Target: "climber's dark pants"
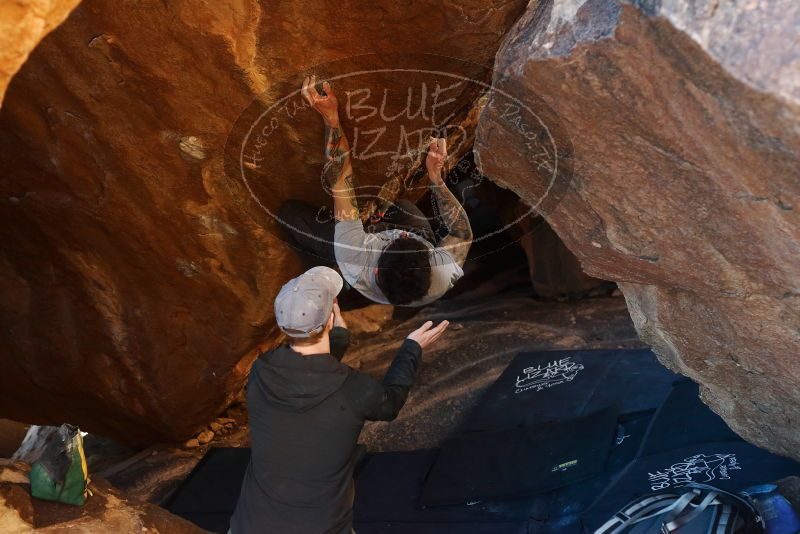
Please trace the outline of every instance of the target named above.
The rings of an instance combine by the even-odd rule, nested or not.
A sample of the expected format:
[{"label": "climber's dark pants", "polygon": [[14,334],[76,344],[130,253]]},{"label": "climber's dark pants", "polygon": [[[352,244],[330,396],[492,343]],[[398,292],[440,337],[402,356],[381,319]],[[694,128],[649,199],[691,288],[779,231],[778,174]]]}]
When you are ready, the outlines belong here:
[{"label": "climber's dark pants", "polygon": [[335,269],[336,263],[333,246],[335,223],[332,212],[329,208],[316,208],[311,205],[295,200],[288,200],[281,207],[278,214],[278,221],[282,228],[288,245],[296,251],[308,265],[324,265]]},{"label": "climber's dark pants", "polygon": [[435,243],[435,236],[429,220],[415,204],[408,200],[402,199],[391,205],[385,214],[383,214],[378,222],[366,225],[365,231],[369,233],[377,233],[392,229],[397,229],[412,232],[424,238],[431,243]]},{"label": "climber's dark pants", "polygon": [[[335,221],[331,210],[326,207],[320,208],[295,200],[288,200],[281,206],[278,217],[287,239],[287,244],[300,254],[309,265],[324,265],[335,268],[336,264],[333,245],[335,228]],[[415,204],[407,200],[399,200],[388,209],[377,223],[365,225],[366,233],[376,233],[391,229],[399,229],[415,233],[434,243],[434,233],[428,219]]]}]

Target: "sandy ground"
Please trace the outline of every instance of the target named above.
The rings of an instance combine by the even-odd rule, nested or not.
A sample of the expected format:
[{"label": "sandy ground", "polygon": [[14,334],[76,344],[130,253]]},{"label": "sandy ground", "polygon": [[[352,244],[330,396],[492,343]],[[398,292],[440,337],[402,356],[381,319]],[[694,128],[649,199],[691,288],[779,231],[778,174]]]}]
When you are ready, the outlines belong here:
[{"label": "sandy ground", "polygon": [[397,419],[391,423],[371,422],[366,425],[361,439],[372,451],[407,450],[437,446],[459,423],[484,390],[492,383],[516,354],[523,350],[552,350],[594,348],[629,348],[642,346],[635,333],[622,298],[594,298],[572,303],[545,303],[536,301],[523,293],[511,293],[504,297],[490,296],[471,298],[467,295],[455,300],[442,302],[422,312],[404,323],[395,325],[371,336],[359,336],[345,358],[345,362],[378,378],[386,371],[396,349],[406,334],[427,320],[450,320],[451,327],[432,349],[425,352],[418,382],[412,390],[406,405]]}]

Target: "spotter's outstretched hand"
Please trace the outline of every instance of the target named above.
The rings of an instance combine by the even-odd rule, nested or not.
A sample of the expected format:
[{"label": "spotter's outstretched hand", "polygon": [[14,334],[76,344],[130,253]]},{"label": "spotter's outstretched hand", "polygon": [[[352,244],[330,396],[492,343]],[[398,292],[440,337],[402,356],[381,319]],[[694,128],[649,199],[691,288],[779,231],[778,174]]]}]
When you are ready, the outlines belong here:
[{"label": "spotter's outstretched hand", "polygon": [[323,82],[322,87],[324,95],[318,92],[316,86],[316,76],[313,75],[304,79],[301,93],[304,98],[323,118],[327,125],[338,126],[338,101],[331,88],[330,84],[326,81]]},{"label": "spotter's outstretched hand", "polygon": [[432,321],[427,321],[419,328],[408,335],[407,338],[415,341],[424,349],[430,345],[440,337],[447,328],[450,321],[444,320],[434,327]]}]

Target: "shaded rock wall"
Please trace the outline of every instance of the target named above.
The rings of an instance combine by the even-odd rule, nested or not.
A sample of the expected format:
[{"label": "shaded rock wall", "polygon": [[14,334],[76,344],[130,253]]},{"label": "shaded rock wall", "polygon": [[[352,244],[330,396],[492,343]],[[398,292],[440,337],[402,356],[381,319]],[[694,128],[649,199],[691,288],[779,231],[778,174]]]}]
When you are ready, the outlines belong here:
[{"label": "shaded rock wall", "polygon": [[561,147],[560,172],[537,164],[528,152],[546,145],[547,127],[535,126],[525,135],[503,107],[490,101],[480,119],[476,148],[484,174],[512,189],[531,205],[540,201],[554,175],[563,187],[557,202],[546,203],[545,217],[590,275],[619,282],[641,337],[653,346],[665,364],[701,383],[703,399],[744,437],[775,452],[799,457],[800,444],[800,266],[800,99],[798,94],[800,51],[792,45],[800,16],[796,2],[752,2],[747,6],[698,1],[638,2],[639,7],[610,0],[556,1],[533,4],[509,34],[496,59],[495,86],[528,99],[534,115],[553,121],[554,146]]},{"label": "shaded rock wall", "polygon": [[[481,177],[482,182],[473,194],[478,202],[478,206],[489,206],[492,214],[496,213],[509,239],[515,241],[521,248],[525,255],[531,284],[538,300],[574,300],[586,297],[591,293],[613,285],[588,275],[583,271],[577,258],[565,245],[543,218],[532,212],[529,206],[510,190],[499,187],[487,177]],[[482,228],[475,221],[481,214],[475,212],[468,197],[466,204],[468,213],[473,220],[473,230],[480,240],[481,231],[487,234],[497,230]],[[489,264],[497,265],[503,262],[495,254],[483,252],[480,241],[470,250],[473,256],[480,258],[485,254]]]},{"label": "shaded rock wall", "polygon": [[526,254],[532,285],[538,298],[546,300],[572,300],[584,298],[594,289],[598,289],[606,283],[602,280],[587,275],[583,270],[576,256],[570,251],[547,223],[540,219],[526,219],[515,227],[522,235],[518,241]]},{"label": "shaded rock wall", "polygon": [[[277,236],[277,226],[267,213],[289,197],[329,205],[320,185],[322,123],[312,110],[300,109],[277,129],[246,187],[239,176],[226,174],[226,143],[251,116],[300,86],[303,74],[333,75],[360,69],[379,72],[366,80],[333,82],[341,98],[345,89],[372,89],[375,98],[388,86],[388,110],[402,110],[408,95],[402,81],[426,76],[379,71],[399,64],[389,53],[435,53],[471,61],[461,66],[464,77],[479,77],[491,62],[503,36],[524,9],[525,1],[489,2],[475,0],[444,5],[434,0],[408,4],[352,2],[158,1],[123,3],[112,0],[85,0],[58,29],[45,38],[10,84],[0,116],[0,311],[0,415],[35,423],[75,422],[88,430],[134,444],[186,437],[209,421],[241,386],[259,343],[273,339],[272,300],[279,285],[301,268]],[[386,180],[376,159],[356,162],[357,177],[361,184],[379,184]],[[475,99],[454,89],[455,98],[440,110],[456,119],[464,117]],[[361,115],[343,120],[347,131],[352,131]],[[357,125],[367,130],[378,119],[367,117]],[[375,147],[399,144],[387,137]]]}]

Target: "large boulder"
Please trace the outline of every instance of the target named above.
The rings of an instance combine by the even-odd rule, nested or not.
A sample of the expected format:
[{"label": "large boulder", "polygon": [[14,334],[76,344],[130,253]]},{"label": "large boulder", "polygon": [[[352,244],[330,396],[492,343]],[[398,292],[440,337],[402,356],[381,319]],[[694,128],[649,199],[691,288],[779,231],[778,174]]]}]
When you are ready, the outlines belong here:
[{"label": "large boulder", "polygon": [[[299,89],[303,75],[350,76],[333,81],[345,109],[348,89],[358,98],[343,123],[352,137],[357,126],[363,134],[355,173],[362,186],[380,185],[386,178],[388,154],[397,154],[399,128],[431,128],[430,114],[392,123],[393,130],[376,143],[374,129],[403,110],[413,81],[416,100],[425,81],[429,107],[438,82],[448,89],[441,67],[454,68],[466,78],[491,78],[491,63],[504,34],[523,11],[526,1],[475,0],[443,4],[437,0],[403,3],[356,0],[332,3],[180,0],[131,2],[86,0],[36,48],[9,87],[0,116],[0,278],[2,330],[0,337],[0,415],[32,423],[73,423],[131,444],[187,437],[207,423],[242,386],[259,344],[274,340],[272,300],[281,284],[302,267],[280,239],[272,214],[288,198],[330,205],[320,184],[323,128],[319,117],[290,92]],[[466,120],[480,85],[455,87],[439,99],[439,118],[452,115],[452,125]],[[258,140],[243,168],[238,155],[251,125],[263,134],[274,119],[280,123],[265,145]],[[387,89],[385,110],[380,108],[383,90]],[[463,59],[456,68],[448,56]]]},{"label": "large boulder", "polygon": [[612,0],[556,0],[534,3],[509,33],[496,59],[494,88],[522,99],[530,108],[512,113],[492,97],[480,118],[476,149],[483,172],[538,207],[590,275],[619,282],[640,336],[656,350],[664,364],[700,382],[703,399],[745,438],[774,451],[800,458],[800,358],[800,50],[796,45],[800,6],[793,0],[742,3],[695,0],[623,3]]}]

